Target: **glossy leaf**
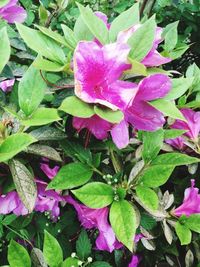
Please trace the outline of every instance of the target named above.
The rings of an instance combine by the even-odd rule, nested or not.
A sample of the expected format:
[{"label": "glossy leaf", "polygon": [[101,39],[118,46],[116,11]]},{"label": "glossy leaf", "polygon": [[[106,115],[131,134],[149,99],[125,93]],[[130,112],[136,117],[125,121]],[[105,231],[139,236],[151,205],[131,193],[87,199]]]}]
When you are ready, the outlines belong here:
[{"label": "glossy leaf", "polygon": [[10,57],[10,52],[11,52],[9,39],[8,36],[6,27],[5,27],[1,29],[0,30],[0,41],[1,39],[0,46],[0,73],[1,73],[8,61]]},{"label": "glossy leaf", "polygon": [[192,236],[191,232],[187,226],[183,225],[178,222],[177,222],[175,226],[175,230],[178,237],[180,239],[181,245],[186,245],[190,244]]},{"label": "glossy leaf", "polygon": [[97,106],[95,106],[94,109],[95,113],[100,117],[105,120],[112,123],[118,123],[124,118],[123,114],[120,110],[114,111],[110,109],[106,108],[101,108]]},{"label": "glossy leaf", "polygon": [[158,206],[159,202],[157,194],[151,189],[145,186],[139,185],[136,188],[136,193],[139,198],[143,204],[152,210],[154,210],[158,209]]}]

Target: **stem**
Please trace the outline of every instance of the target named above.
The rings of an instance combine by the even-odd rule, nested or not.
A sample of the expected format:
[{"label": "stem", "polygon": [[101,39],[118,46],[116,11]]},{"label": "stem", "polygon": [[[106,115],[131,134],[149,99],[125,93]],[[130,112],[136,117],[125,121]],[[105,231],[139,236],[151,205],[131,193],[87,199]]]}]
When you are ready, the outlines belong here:
[{"label": "stem", "polygon": [[97,173],[102,176],[104,176],[104,174],[100,171],[94,167],[93,166],[93,171]]},{"label": "stem", "polygon": [[140,18],[142,16],[145,8],[147,4],[148,0],[144,0],[140,9]]},{"label": "stem", "polygon": [[25,241],[32,247],[33,247],[33,244],[27,239],[22,235],[18,233],[18,232],[6,225],[3,226],[5,227],[17,235]]},{"label": "stem", "polygon": [[115,156],[114,151],[111,149],[109,149],[110,154],[112,163],[115,171],[116,173],[121,172],[121,169],[122,171],[121,165],[119,161]]}]

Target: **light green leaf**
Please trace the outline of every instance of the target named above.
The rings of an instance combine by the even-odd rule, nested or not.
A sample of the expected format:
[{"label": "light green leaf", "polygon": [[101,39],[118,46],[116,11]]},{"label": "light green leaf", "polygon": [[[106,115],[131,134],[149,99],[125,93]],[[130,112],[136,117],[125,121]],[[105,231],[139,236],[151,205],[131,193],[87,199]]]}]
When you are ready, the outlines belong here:
[{"label": "light green leaf", "polygon": [[166,153],[168,154],[163,154],[158,156],[157,158],[152,161],[152,165],[160,165],[177,166],[186,165],[194,163],[196,163],[200,162],[200,159],[193,157],[191,157],[187,155],[179,153]]},{"label": "light green leaf", "polygon": [[190,46],[186,44],[182,44],[181,46],[177,47],[172,51],[168,54],[168,57],[172,59],[173,60],[174,60],[181,57],[189,48]]},{"label": "light green leaf", "polygon": [[50,28],[46,28],[41,26],[35,25],[42,33],[54,40],[62,45],[67,46],[68,48],[68,44],[65,39],[65,38],[58,33],[54,31],[53,32]]},{"label": "light green leaf", "polygon": [[180,136],[186,132],[186,130],[172,129],[168,129],[164,130],[164,139],[173,139]]},{"label": "light green leaf", "polygon": [[12,158],[16,155],[22,151],[28,146],[33,143],[37,141],[35,138],[28,134],[24,133],[16,133],[18,134],[14,134],[8,137],[1,143],[0,148],[0,162],[3,162],[8,160]]},{"label": "light green leaf", "polygon": [[51,60],[61,64],[65,64],[66,60],[65,55],[61,47],[57,42],[45,35],[39,31],[29,28],[21,24],[16,24],[18,30],[21,36],[24,40],[25,42],[28,46],[39,54]]},{"label": "light green leaf", "polygon": [[155,108],[160,111],[166,116],[168,116],[175,119],[179,119],[183,121],[185,121],[186,120],[182,114],[173,102],[163,99],[159,99],[149,102],[148,103]]},{"label": "light green leaf", "polygon": [[108,262],[102,261],[95,261],[97,262],[93,262],[91,265],[91,267],[112,267]]},{"label": "light green leaf", "polygon": [[120,110],[114,111],[108,108],[101,108],[97,106],[94,107],[94,112],[100,117],[105,120],[112,123],[119,123],[122,119],[123,121],[124,116],[122,112]]},{"label": "light green leaf", "polygon": [[26,126],[38,126],[47,124],[51,123],[55,121],[61,120],[61,119],[58,115],[57,109],[51,108],[38,108],[32,115],[31,117],[25,120],[26,119],[22,120],[21,119],[21,123]]},{"label": "light green leaf", "polygon": [[46,231],[45,230],[44,242],[43,251],[44,257],[46,261],[49,266],[50,267],[58,267],[63,261],[63,253],[61,248],[58,242],[55,237],[50,234]]},{"label": "light green leaf", "polygon": [[37,192],[36,183],[35,183],[33,174],[28,170],[26,166],[19,161],[15,159],[16,160],[13,159],[9,161],[9,166],[17,192],[21,200],[26,208],[28,209],[29,213],[31,213],[34,209],[37,196]]},{"label": "light green leaf", "polygon": [[147,70],[145,66],[146,65],[144,65],[141,63],[129,57],[130,58],[128,58],[130,62],[132,65],[131,69],[128,70],[124,72],[124,73],[128,75],[131,74],[146,76],[147,76]]},{"label": "light green leaf", "polygon": [[11,241],[8,248],[8,260],[10,267],[31,267],[31,260],[28,253],[25,248],[13,240],[11,240]]},{"label": "light green leaf", "polygon": [[74,29],[74,33],[75,37],[78,41],[84,40],[91,41],[94,37],[92,33],[91,33],[89,29],[84,22],[82,18],[82,16],[79,16],[75,23]]},{"label": "light green leaf", "polygon": [[174,169],[174,166],[162,165],[155,165],[153,166],[149,166],[144,172],[141,176],[139,183],[143,184],[144,186],[156,188],[162,185],[167,181]]},{"label": "light green leaf", "polygon": [[1,39],[0,46],[0,73],[1,73],[8,61],[10,57],[10,52],[11,52],[9,39],[7,34],[7,30],[5,26],[4,28],[0,29],[0,41]]},{"label": "light green leaf", "polygon": [[177,30],[178,24],[179,22],[177,21],[172,23],[167,25],[167,26],[164,30],[162,35],[164,38],[165,39],[164,48],[167,51],[172,51],[175,47],[177,43],[178,39],[178,34]]},{"label": "light green leaf", "polygon": [[117,17],[112,21],[111,26],[109,30],[109,33],[110,41],[113,42],[115,41],[117,36],[120,31],[126,30],[132,26],[139,23],[139,3],[137,3],[127,10],[123,12]]},{"label": "light green leaf", "polygon": [[175,226],[175,230],[178,237],[181,243],[181,245],[187,245],[191,243],[191,240],[192,236],[191,232],[187,226],[183,225],[178,222],[177,222]]},{"label": "light green leaf", "polygon": [[190,87],[192,85],[193,79],[194,78],[185,78],[181,77],[181,78],[172,79],[172,88],[170,92],[163,98],[166,100],[173,100],[178,98],[184,94]]},{"label": "light green leaf", "polygon": [[67,189],[71,189],[82,185],[89,181],[93,173],[92,169],[87,165],[82,163],[78,163],[74,162],[75,163],[70,163],[62,167],[54,178],[50,183],[48,186],[48,189],[60,189],[58,190]]},{"label": "light green leaf", "polygon": [[64,71],[62,70],[66,67],[65,66],[59,63],[50,61],[42,58],[43,57],[39,56],[34,60],[33,65],[34,67],[40,70],[42,70],[52,72],[59,72]]},{"label": "light green leaf", "polygon": [[111,204],[114,198],[114,192],[111,186],[108,185],[104,183],[98,182],[94,182],[85,185],[79,189],[75,190],[72,190],[72,193],[82,202],[87,206],[91,208],[102,208],[107,206]]},{"label": "light green leaf", "polygon": [[85,7],[83,6],[79,3],[77,3],[78,7],[80,11],[81,16],[84,22],[87,26],[93,35],[103,44],[109,43],[109,35],[108,30],[106,26],[103,21],[96,16],[89,7]]},{"label": "light green leaf", "polygon": [[114,201],[112,205],[111,204],[110,214],[109,216],[112,228],[114,231],[118,240],[121,242],[131,251],[133,250],[134,238],[135,233],[136,229],[136,215],[134,210],[132,206],[128,201],[124,200],[119,200],[121,201]]},{"label": "light green leaf", "polygon": [[128,44],[130,45],[131,49],[129,56],[133,59],[140,61],[146,56],[151,49],[153,45],[153,43],[155,36],[156,26],[155,17],[152,17],[143,24],[142,25],[139,29],[136,30],[130,38],[129,37]]},{"label": "light green leaf", "polygon": [[200,214],[193,214],[188,217],[186,217],[185,222],[185,224],[184,225],[188,227],[191,230],[195,232],[200,233]]},{"label": "light green leaf", "polygon": [[0,8],[4,7],[10,0],[1,0],[0,4]]},{"label": "light green leaf", "polygon": [[62,263],[61,267],[70,267],[74,266],[75,267],[79,267],[78,262],[80,261],[76,258],[68,257],[70,258],[68,258]]},{"label": "light green leaf", "polygon": [[138,197],[144,205],[151,209],[152,210],[157,210],[159,202],[157,194],[151,189],[147,187],[140,185],[139,184],[136,188],[136,193]]},{"label": "light green leaf", "polygon": [[160,129],[154,132],[143,132],[143,147],[142,154],[143,158],[146,163],[152,161],[158,154],[163,144],[164,137],[164,133],[163,129]]},{"label": "light green leaf", "polygon": [[63,24],[61,24],[61,27],[63,31],[65,38],[66,42],[68,45],[68,47],[72,50],[74,50],[78,42],[78,41],[75,36],[73,31],[67,26]]},{"label": "light green leaf", "polygon": [[18,89],[19,105],[23,112],[28,116],[30,115],[36,110],[43,99],[47,86],[45,82],[42,78],[39,71],[34,67],[31,65],[22,78],[19,83]]},{"label": "light green leaf", "polygon": [[70,96],[66,98],[65,98],[62,103],[60,107],[59,106],[59,110],[61,110],[73,116],[84,118],[88,118],[94,115],[95,114],[93,106],[80,100],[80,99],[75,96]]}]

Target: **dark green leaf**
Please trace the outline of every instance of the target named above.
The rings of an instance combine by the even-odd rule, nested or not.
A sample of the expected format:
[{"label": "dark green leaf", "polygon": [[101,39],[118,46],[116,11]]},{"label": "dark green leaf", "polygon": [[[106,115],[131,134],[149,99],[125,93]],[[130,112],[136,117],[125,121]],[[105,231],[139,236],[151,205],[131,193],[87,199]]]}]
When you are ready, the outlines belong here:
[{"label": "dark green leaf", "polygon": [[91,254],[91,250],[92,246],[89,238],[88,237],[87,232],[84,230],[82,230],[77,241],[76,242],[76,251],[79,258],[80,259],[83,261],[87,259],[90,255]]}]

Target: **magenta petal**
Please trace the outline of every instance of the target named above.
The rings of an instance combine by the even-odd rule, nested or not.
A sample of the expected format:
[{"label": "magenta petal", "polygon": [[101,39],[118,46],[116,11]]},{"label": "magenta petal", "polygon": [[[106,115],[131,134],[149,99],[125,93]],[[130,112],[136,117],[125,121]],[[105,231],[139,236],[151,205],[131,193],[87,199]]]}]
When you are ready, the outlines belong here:
[{"label": "magenta petal", "polygon": [[159,98],[163,98],[171,89],[172,86],[170,78],[166,75],[162,74],[153,74],[155,75],[151,75],[146,78],[143,79],[139,84],[139,88],[138,92],[136,96],[137,99],[148,101],[154,100]]},{"label": "magenta petal", "polygon": [[6,20],[10,23],[14,23],[16,22],[20,23],[24,22],[24,21],[26,18],[27,14],[25,10],[21,7],[16,5],[17,6],[3,7],[3,10],[0,9],[0,17],[1,17]]},{"label": "magenta petal", "polygon": [[147,103],[143,101],[135,102],[133,100],[133,102],[132,106],[127,109],[126,112],[126,119],[130,124],[131,122],[132,126],[139,130],[152,131],[158,130],[158,129],[162,127],[165,122],[164,116],[163,116],[161,112],[152,107]]},{"label": "magenta petal", "polygon": [[131,261],[128,266],[129,267],[137,267],[140,261],[140,257],[136,255],[133,255]]},{"label": "magenta petal", "polygon": [[163,57],[161,54],[156,51],[157,50],[152,49],[147,55],[141,62],[143,64],[148,67],[150,67],[159,66],[167,63],[173,61],[169,58]]},{"label": "magenta petal", "polygon": [[53,179],[56,175],[58,172],[60,167],[58,166],[56,166],[52,168],[49,165],[49,160],[45,158],[43,158],[43,161],[47,162],[45,163],[40,163],[40,167],[41,169],[46,175],[49,179]]},{"label": "magenta petal", "polygon": [[170,145],[179,150],[183,150],[185,148],[184,139],[184,138],[180,136],[178,137],[173,139],[169,139],[165,140],[166,143]]},{"label": "magenta petal", "polygon": [[7,80],[0,82],[0,87],[4,92],[8,92],[11,91],[13,84],[14,86],[15,79],[9,79],[11,80]]},{"label": "magenta petal", "polygon": [[12,192],[10,192],[5,195],[1,195],[0,198],[0,214],[8,214],[12,212],[17,208],[19,202],[19,198],[16,192],[14,191]]},{"label": "magenta petal", "polygon": [[102,20],[109,30],[110,27],[110,24],[108,23],[108,19],[107,15],[102,12],[98,11],[94,12],[94,13],[98,18]]},{"label": "magenta petal", "polygon": [[126,121],[124,120],[118,124],[113,127],[111,131],[111,134],[113,141],[119,149],[125,148],[129,143],[129,136],[128,125]]},{"label": "magenta petal", "polygon": [[85,128],[89,130],[96,138],[101,140],[107,138],[108,134],[108,131],[111,129],[112,125],[112,124],[100,118],[99,116],[95,115],[89,118],[82,118],[74,117],[73,120],[73,127],[78,130],[78,132]]},{"label": "magenta petal", "polygon": [[173,212],[176,216],[187,215],[185,216],[190,216],[191,214],[200,213],[200,198],[199,189],[194,187],[195,185],[195,180],[191,180],[191,187],[186,189],[184,195],[184,197],[183,204],[174,210]]}]

